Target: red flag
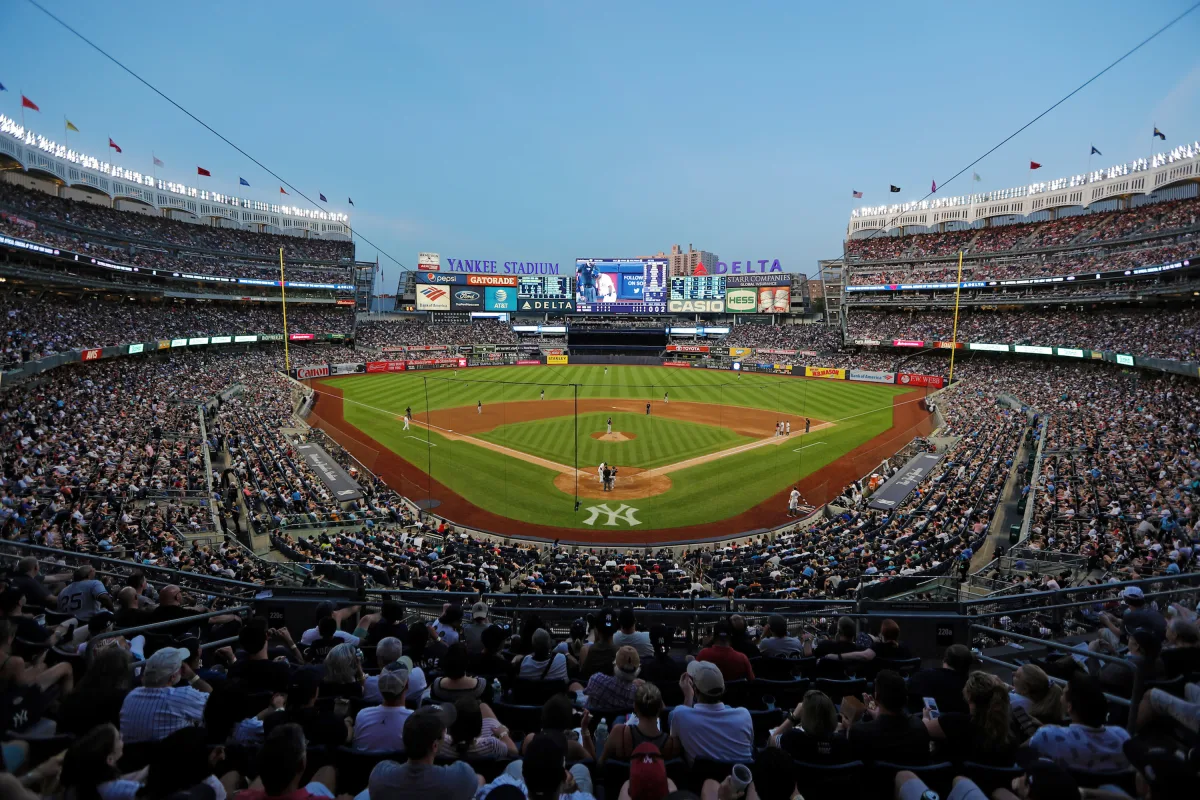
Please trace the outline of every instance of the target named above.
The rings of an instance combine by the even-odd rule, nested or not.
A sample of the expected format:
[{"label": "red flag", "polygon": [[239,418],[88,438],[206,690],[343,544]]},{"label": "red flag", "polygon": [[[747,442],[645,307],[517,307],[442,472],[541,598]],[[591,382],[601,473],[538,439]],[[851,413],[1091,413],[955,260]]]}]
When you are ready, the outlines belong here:
[{"label": "red flag", "polygon": [[116,150],[117,153],[123,153],[122,149],[109,137],[109,147]]},{"label": "red flag", "polygon": [[931,193],[936,193],[937,189],[936,180],[934,179],[931,183]]},{"label": "red flag", "polygon": [[286,195],[288,194],[281,186],[279,190],[281,194]]},{"label": "red flag", "polygon": [[40,112],[40,108],[34,103],[22,94],[21,99],[23,108],[28,108],[34,111]]},{"label": "red flag", "polygon": [[1040,169],[1042,165],[1039,163],[1034,161],[1030,161],[1030,169],[1033,170]]},{"label": "red flag", "polygon": [[197,167],[197,171],[198,175],[211,177],[210,171],[206,169],[201,167]]}]

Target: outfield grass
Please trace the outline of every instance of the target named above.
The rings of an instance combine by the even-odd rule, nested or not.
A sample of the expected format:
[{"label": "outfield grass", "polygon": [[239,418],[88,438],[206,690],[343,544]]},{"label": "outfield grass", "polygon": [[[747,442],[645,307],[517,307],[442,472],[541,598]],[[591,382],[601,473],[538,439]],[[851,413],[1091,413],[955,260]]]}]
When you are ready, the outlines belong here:
[{"label": "outfield grass", "polygon": [[[594,412],[578,414],[578,464],[596,465],[602,462],[650,469],[756,441],[750,437],[739,435],[726,428],[633,413],[611,413]],[[505,425],[475,437],[516,449],[569,466],[575,463],[576,422],[574,416]],[[620,442],[602,441],[592,438],[592,433],[605,430],[606,420],[611,417],[614,431],[635,435],[631,441]]]},{"label": "outfield grass", "polygon": [[[750,450],[671,474],[674,487],[664,494],[631,502],[637,509],[638,529],[666,528],[703,523],[735,515],[759,503],[891,427],[891,398],[908,387],[797,379],[784,376],[746,374],[739,378],[727,371],[620,366],[586,366],[540,367],[458,369],[457,379],[451,370],[343,377],[325,381],[343,391],[345,419],[414,465],[431,470],[432,477],[477,505],[514,519],[555,526],[591,529],[583,525],[589,500],[581,513],[574,510],[574,499],[553,486],[555,472],[481,447],[417,429],[405,432],[397,418],[409,406],[418,417],[425,408],[435,409],[538,399],[543,387],[548,399],[588,398],[631,398],[660,401],[667,390],[671,400],[764,408],[835,422],[837,426],[805,435],[794,433],[788,445]],[[563,463],[573,463],[573,419],[563,418],[505,426],[482,436]],[[720,428],[733,439],[729,446],[697,438],[708,426],[656,418],[654,423],[687,426],[694,442],[683,436],[646,436],[645,466],[688,459],[689,447],[709,452],[737,444],[742,437]],[[604,443],[589,439],[581,444],[580,464],[593,464],[605,458]],[[583,447],[600,445],[599,457],[583,458]],[[624,454],[637,440],[618,444]],[[622,455],[618,463],[640,467]],[[492,438],[504,432],[508,441]],[[603,430],[603,422],[587,430]]]}]

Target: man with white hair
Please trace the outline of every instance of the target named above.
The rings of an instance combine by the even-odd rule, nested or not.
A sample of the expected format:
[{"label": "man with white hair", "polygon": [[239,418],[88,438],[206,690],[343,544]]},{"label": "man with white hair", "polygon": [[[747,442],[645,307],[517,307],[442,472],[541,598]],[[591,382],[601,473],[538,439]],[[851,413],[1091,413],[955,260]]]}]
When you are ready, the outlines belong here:
[{"label": "man with white hair", "polygon": [[[403,645],[397,637],[386,637],[378,642],[376,649],[377,664],[383,672],[402,670],[408,670],[407,686],[409,695],[416,697],[427,689],[427,680],[422,668],[413,666],[410,658],[403,656]],[[371,675],[366,678],[363,690],[363,700],[368,703],[382,703],[383,699],[378,686],[379,675]]]},{"label": "man with white hair", "polygon": [[[169,647],[158,650],[145,663],[142,686],[134,689],[125,697],[120,714],[120,727],[123,740],[127,743],[158,741],[185,727],[201,724],[205,707],[211,687],[196,674],[186,662],[189,656],[189,650]],[[186,686],[175,685],[182,679],[187,682]]]}]

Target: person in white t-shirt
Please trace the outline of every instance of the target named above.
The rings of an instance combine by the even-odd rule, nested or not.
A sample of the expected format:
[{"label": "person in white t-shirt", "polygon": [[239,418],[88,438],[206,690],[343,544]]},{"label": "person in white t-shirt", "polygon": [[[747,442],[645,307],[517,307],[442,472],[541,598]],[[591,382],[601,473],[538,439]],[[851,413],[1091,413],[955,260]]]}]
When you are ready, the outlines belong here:
[{"label": "person in white t-shirt", "polygon": [[378,678],[377,686],[383,702],[378,706],[363,708],[355,717],[353,746],[356,750],[369,751],[400,751],[404,750],[403,737],[404,724],[413,712],[405,707],[405,701],[408,683],[408,672],[405,668],[382,673]]}]

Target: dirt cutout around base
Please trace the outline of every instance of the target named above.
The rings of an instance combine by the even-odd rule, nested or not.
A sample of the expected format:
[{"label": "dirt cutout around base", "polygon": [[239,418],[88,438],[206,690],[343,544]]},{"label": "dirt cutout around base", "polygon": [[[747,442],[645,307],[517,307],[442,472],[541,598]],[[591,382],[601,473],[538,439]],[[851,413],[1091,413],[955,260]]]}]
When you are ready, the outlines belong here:
[{"label": "dirt cutout around base", "polygon": [[637,438],[636,434],[616,431],[610,433],[594,432],[590,434],[591,438],[596,440],[612,442],[620,442],[629,441]]},{"label": "dirt cutout around base", "polygon": [[[641,499],[663,494],[670,490],[673,485],[671,479],[664,474],[652,473],[636,467],[619,467],[612,491],[604,491],[597,471],[598,467],[581,468],[579,472],[578,493],[581,498],[594,499],[628,500]],[[554,478],[555,487],[566,494],[573,495],[577,489],[573,474],[561,473]]]}]

